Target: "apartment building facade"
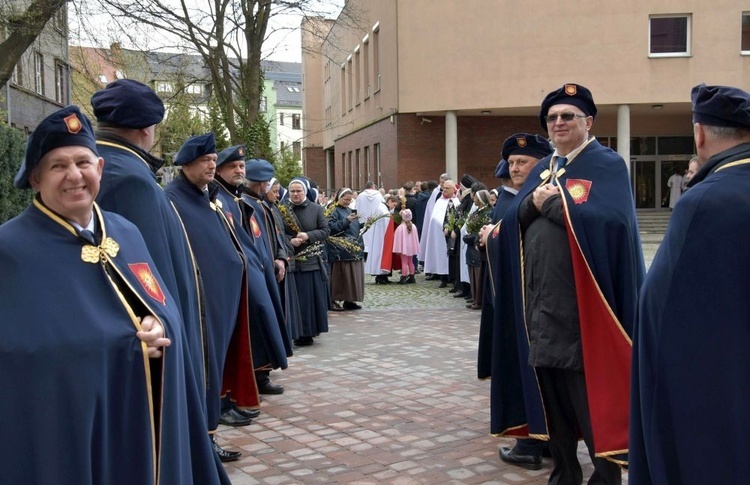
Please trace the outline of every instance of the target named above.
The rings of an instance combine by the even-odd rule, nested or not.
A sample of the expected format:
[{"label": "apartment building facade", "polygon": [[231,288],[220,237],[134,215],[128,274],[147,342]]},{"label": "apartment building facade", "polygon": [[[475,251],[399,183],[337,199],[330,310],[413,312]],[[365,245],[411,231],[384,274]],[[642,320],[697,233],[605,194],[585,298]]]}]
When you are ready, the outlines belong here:
[{"label": "apartment building facade", "polygon": [[699,83],[733,85],[750,91],[750,7],[741,1],[693,2],[684,0],[607,3],[585,0],[574,5],[542,1],[476,0],[469,3],[446,0],[349,0],[337,20],[306,19],[302,30],[325,34],[303,36],[303,106],[306,129],[303,162],[307,173],[328,189],[344,186],[361,187],[369,179],[386,188],[398,187],[407,180],[435,179],[444,171],[457,178],[468,172],[491,186],[503,139],[518,131],[545,134],[536,117],[544,95],[566,83],[575,82],[591,88],[599,111],[591,134],[619,152],[630,166],[637,207],[660,208],[669,174],[684,167],[693,152],[690,88]]},{"label": "apartment building facade", "polygon": [[[10,80],[0,94],[0,108],[8,125],[21,129],[28,135],[43,118],[70,103],[70,76],[68,46],[67,4],[63,5],[47,24],[41,33],[24,53],[16,65]],[[31,1],[23,1],[15,7],[25,8]],[[0,37],[5,38],[6,33],[0,29]]]}]

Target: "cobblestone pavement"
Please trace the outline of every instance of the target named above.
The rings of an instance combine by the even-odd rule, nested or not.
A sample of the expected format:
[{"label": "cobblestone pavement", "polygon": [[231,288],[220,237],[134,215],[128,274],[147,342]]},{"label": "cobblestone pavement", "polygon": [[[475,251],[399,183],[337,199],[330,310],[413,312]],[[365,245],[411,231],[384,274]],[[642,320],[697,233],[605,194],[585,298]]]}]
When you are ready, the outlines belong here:
[{"label": "cobblestone pavement", "polygon": [[[499,446],[512,446],[513,441],[489,436],[489,382],[476,379],[476,353],[480,312],[464,308],[466,302],[418,276],[416,285],[374,285],[368,276],[364,310],[330,313],[330,331],[315,339],[314,346],[297,348],[287,370],[272,372],[272,379],[286,388],[284,395],[264,396],[261,415],[247,428],[220,427],[218,435],[221,445],[244,452],[240,460],[226,465],[233,484],[251,484],[544,484],[551,469],[551,461],[545,458],[542,470],[531,471],[505,464],[498,459]],[[587,477],[592,470],[585,446],[581,444],[578,455]]]}]

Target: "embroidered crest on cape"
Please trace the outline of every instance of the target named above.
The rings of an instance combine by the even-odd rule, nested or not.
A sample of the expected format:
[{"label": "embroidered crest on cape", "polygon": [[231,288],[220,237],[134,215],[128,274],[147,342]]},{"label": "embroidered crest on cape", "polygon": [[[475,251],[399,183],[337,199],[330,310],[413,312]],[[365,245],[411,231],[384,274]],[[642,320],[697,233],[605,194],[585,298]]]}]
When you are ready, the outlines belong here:
[{"label": "embroidered crest on cape", "polygon": [[567,179],[565,185],[565,187],[576,204],[581,204],[587,201],[591,190],[592,182],[587,180],[579,179]]},{"label": "embroidered crest on cape", "polygon": [[163,305],[166,305],[166,298],[148,264],[149,263],[136,263],[128,265],[131,270],[148,295]]}]

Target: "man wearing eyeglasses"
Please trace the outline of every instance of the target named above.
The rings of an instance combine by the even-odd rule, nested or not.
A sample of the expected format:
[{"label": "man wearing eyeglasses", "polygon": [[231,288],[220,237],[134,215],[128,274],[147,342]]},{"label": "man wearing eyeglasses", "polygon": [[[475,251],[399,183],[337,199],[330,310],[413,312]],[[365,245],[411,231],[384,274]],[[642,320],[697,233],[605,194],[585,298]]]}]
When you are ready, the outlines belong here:
[{"label": "man wearing eyeglasses", "polygon": [[595,469],[588,483],[621,483],[620,464],[627,463],[628,437],[628,411],[631,341],[629,337],[637,307],[637,294],[645,272],[628,172],[623,159],[614,151],[601,145],[590,135],[597,109],[590,91],[579,84],[566,84],[544,98],[539,115],[541,125],[546,131],[556,150],[535,167],[504,216],[500,237],[510,256],[502,269],[514,289],[495,298],[498,306],[510,306],[517,330],[519,359],[529,365],[521,365],[518,372],[525,399],[526,421],[517,423],[519,427],[527,426],[528,436],[547,439],[555,465],[548,483],[582,483],[582,471],[576,455],[579,436],[585,440]]}]

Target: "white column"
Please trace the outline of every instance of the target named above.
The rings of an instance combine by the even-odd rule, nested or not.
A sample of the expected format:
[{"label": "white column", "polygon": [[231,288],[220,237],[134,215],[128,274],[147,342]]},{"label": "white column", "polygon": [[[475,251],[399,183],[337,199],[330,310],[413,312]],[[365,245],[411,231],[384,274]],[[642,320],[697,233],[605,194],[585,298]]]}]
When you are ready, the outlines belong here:
[{"label": "white column", "polygon": [[446,138],[445,143],[445,172],[449,174],[453,179],[457,181],[459,177],[458,171],[457,158],[458,147],[457,146],[457,115],[455,111],[446,111],[445,122],[445,134]]},{"label": "white column", "polygon": [[630,159],[630,110],[629,105],[618,105],[617,118],[617,142],[618,152],[624,160],[629,173],[632,169]]}]

